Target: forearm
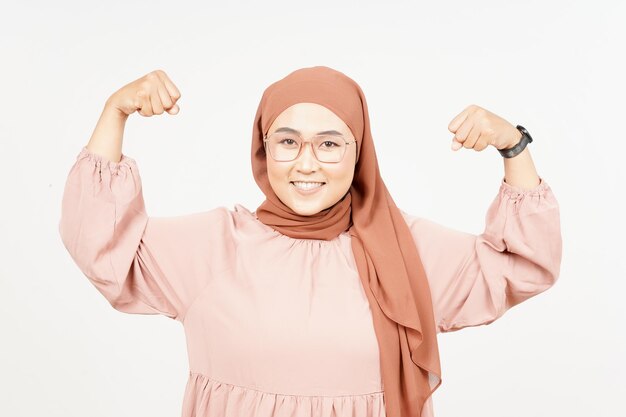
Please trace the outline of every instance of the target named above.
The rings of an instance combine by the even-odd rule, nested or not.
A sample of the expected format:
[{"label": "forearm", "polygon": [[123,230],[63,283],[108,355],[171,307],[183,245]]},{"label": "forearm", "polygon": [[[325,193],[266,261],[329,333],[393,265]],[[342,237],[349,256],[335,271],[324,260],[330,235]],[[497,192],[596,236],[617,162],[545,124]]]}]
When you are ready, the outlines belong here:
[{"label": "forearm", "polygon": [[[505,182],[510,185],[528,189],[534,188],[539,184],[540,180],[532,159],[528,144],[525,149],[520,153],[512,158],[502,158],[504,162],[505,178]],[[514,144],[518,143],[521,138],[521,131],[516,139]]]},{"label": "forearm", "polygon": [[117,162],[121,161],[123,135],[126,121],[128,117],[113,106],[107,101],[100,117],[89,141],[86,147],[93,152],[101,155],[110,161]]}]

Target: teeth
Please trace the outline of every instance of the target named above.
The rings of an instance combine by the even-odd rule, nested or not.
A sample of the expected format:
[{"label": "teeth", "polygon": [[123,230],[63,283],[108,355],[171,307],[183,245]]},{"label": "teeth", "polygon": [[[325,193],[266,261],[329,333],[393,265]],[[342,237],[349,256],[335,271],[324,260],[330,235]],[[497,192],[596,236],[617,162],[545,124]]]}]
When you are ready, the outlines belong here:
[{"label": "teeth", "polygon": [[294,185],[299,188],[304,189],[310,189],[318,187],[322,185],[324,183],[318,182],[293,182]]}]

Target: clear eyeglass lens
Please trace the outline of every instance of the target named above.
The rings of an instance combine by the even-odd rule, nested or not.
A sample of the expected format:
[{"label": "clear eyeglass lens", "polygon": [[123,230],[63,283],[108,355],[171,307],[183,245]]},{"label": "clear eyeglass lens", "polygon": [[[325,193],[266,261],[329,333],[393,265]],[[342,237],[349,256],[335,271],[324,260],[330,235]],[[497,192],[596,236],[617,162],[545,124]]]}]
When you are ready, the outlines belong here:
[{"label": "clear eyeglass lens", "polygon": [[[276,161],[289,161],[293,160],[298,156],[303,140],[297,135],[284,132],[272,133],[268,138],[268,144],[271,155]],[[316,136],[311,139],[314,152],[318,160],[322,162],[339,162],[343,157],[346,147],[346,143],[341,137],[333,136]]]}]

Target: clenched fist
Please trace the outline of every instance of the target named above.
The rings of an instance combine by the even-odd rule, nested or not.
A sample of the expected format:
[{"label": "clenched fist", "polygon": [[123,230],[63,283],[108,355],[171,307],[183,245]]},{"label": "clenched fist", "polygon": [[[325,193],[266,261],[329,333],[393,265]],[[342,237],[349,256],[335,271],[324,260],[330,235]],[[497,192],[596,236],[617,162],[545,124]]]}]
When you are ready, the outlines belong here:
[{"label": "clenched fist", "polygon": [[455,151],[463,147],[480,151],[491,145],[498,149],[504,149],[512,147],[518,143],[522,136],[521,132],[509,122],[495,114],[488,111],[476,105],[471,105],[466,108],[453,119],[448,126],[449,131],[455,134],[450,148]]},{"label": "clenched fist", "polygon": [[164,71],[160,70],[155,70],[124,86],[118,90],[107,100],[107,104],[115,108],[125,115],[128,116],[136,111],[143,116],[149,117],[155,114],[159,115],[166,111],[170,114],[176,115],[179,111],[179,107],[176,103],[182,95]]}]

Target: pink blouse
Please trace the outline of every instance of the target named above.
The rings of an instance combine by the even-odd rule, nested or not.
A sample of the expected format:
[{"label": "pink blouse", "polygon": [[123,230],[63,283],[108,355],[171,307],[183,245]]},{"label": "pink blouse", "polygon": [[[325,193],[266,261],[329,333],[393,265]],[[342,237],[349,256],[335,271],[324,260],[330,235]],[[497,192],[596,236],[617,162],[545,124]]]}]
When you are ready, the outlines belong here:
[{"label": "pink blouse", "polygon": [[[329,241],[288,237],[260,222],[252,211],[237,203],[232,210],[222,207],[190,215],[171,217],[149,217],[145,210],[141,181],[136,161],[124,155],[117,164],[83,147],[70,171],[65,186],[59,230],[63,243],[78,267],[115,309],[125,313],[162,314],[184,325],[189,356],[189,374],[182,407],[182,417],[290,417],[384,417],[384,389],[379,366],[379,353],[369,305],[359,278],[347,231]],[[413,235],[431,287],[437,331],[442,333],[491,323],[513,306],[550,288],[559,276],[562,248],[558,202],[544,179],[531,191],[512,186],[502,180],[499,192],[487,211],[485,232],[479,235],[466,233],[402,212]],[[433,416],[432,397],[425,406],[424,417]]]}]

